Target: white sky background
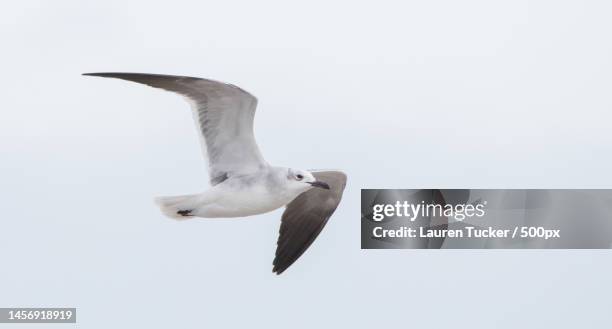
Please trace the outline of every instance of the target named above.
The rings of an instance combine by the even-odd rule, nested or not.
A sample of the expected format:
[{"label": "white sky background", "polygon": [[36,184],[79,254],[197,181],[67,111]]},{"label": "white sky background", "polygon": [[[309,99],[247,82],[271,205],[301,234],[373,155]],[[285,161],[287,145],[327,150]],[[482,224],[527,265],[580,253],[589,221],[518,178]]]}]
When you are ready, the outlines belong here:
[{"label": "white sky background", "polygon": [[[490,328],[595,326],[609,320],[611,260],[609,251],[360,251],[359,198],[361,188],[611,188],[612,30],[609,1],[465,1],[357,2],[174,1],[164,4],[142,1],[6,1],[0,4],[0,211],[0,306],[77,306],[79,328],[138,327],[154,328],[251,327],[283,328],[403,326],[437,328],[459,327]],[[208,181],[190,112],[181,97],[132,83],[79,76],[84,72],[103,71],[149,72],[207,77],[240,85],[260,98],[255,133],[268,162],[302,168],[341,168],[350,176],[343,203],[311,249],[280,278],[270,273],[281,211],[242,220],[198,220],[175,222],[163,217],[151,201],[154,196],[199,192]]]}]

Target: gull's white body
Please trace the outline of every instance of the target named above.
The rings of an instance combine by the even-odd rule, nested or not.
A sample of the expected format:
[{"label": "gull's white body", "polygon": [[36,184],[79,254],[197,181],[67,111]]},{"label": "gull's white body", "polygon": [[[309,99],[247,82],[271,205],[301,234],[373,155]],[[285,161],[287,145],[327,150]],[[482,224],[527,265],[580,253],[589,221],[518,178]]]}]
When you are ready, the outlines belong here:
[{"label": "gull's white body", "polygon": [[189,215],[206,218],[220,218],[243,217],[260,214],[272,211],[286,205],[300,194],[313,187],[305,184],[299,185],[289,184],[286,178],[289,168],[270,166],[259,171],[249,174],[232,177],[213,187],[201,194],[182,196],[157,198],[156,202],[167,216],[178,219],[188,218],[177,213],[184,208],[191,210]]},{"label": "gull's white body", "polygon": [[338,171],[320,171],[316,172],[271,166],[263,158],[256,143],[253,131],[253,123],[257,102],[253,95],[235,86],[211,80],[191,77],[133,73],[92,73],[87,75],[115,78],[136,82],[177,93],[185,97],[191,105],[193,116],[201,138],[202,150],[207,161],[211,188],[202,193],[182,196],[160,197],[155,200],[164,214],[175,219],[184,219],[196,217],[211,218],[244,217],[268,212],[286,206],[282,219],[273,271],[279,274],[289,267],[310,245],[322,229],[339,204],[346,182],[346,175]]}]

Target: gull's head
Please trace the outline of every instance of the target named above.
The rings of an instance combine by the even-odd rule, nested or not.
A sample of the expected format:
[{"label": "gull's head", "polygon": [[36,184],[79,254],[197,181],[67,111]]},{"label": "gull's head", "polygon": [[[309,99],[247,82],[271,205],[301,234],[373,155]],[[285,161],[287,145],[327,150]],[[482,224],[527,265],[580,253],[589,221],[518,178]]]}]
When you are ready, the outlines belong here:
[{"label": "gull's head", "polygon": [[329,185],[325,182],[317,180],[311,172],[304,170],[293,169],[289,169],[287,178],[290,186],[296,189],[305,190],[309,189],[313,187],[325,189],[330,189]]}]

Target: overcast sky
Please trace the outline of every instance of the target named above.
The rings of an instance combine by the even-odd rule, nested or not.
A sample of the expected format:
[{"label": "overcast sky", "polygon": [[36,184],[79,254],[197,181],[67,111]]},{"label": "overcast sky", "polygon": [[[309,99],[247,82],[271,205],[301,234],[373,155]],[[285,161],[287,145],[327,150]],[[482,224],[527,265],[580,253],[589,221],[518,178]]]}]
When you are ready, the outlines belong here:
[{"label": "overcast sky", "polygon": [[[610,188],[612,87],[611,3],[607,1],[376,1],[372,3],[332,1],[173,1],[162,4],[149,1],[56,1],[4,1],[0,6],[1,86],[0,107],[0,306],[78,307],[78,327],[204,328],[237,327],[287,328],[408,326],[412,328],[490,328],[599,326],[609,319],[612,268],[609,251],[498,251],[360,250],[360,188]],[[260,148],[270,163],[301,168],[340,168],[350,177],[342,204],[312,247],[281,277],[270,273],[281,211],[245,219],[172,221],[162,216],[152,202],[154,196],[193,193],[206,189],[207,176],[188,106],[179,96],[127,82],[79,76],[84,72],[123,71],[190,75],[216,79],[239,85],[260,98],[255,127]]]}]

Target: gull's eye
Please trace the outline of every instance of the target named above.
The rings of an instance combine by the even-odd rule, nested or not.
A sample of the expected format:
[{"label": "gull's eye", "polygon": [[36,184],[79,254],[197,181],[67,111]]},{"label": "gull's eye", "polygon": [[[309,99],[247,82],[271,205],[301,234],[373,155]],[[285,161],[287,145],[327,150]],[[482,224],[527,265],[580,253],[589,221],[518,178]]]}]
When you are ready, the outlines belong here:
[{"label": "gull's eye", "polygon": [[299,174],[297,176],[296,174],[296,179],[299,181],[303,179],[304,178],[303,175]]}]

